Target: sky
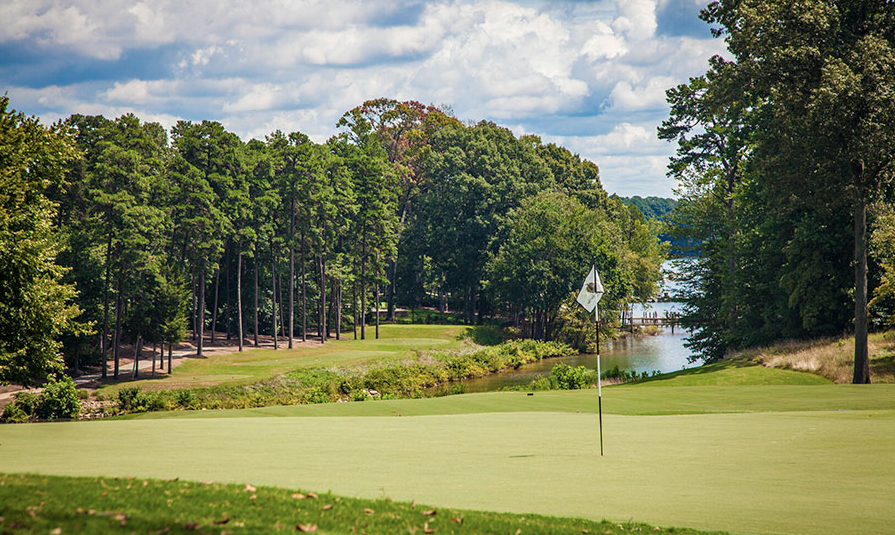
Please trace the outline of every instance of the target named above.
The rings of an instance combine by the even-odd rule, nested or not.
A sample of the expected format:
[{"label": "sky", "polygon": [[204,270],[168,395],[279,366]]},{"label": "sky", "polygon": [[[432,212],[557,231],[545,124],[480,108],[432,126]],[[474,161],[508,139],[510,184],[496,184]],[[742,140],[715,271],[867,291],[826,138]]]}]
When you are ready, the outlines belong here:
[{"label": "sky", "polygon": [[726,52],[723,41],[712,38],[708,26],[697,17],[707,0],[536,1],[532,0],[150,0],[2,0],[0,12],[0,91],[9,95],[11,107],[49,123],[76,113],[117,117],[128,112],[170,128],[178,120],[216,120],[245,140],[260,139],[276,130],[303,132],[319,143],[336,133],[336,122],[348,110],[370,99],[385,97],[447,107],[463,122],[493,121],[518,135],[535,134],[598,164],[605,190],[623,196],[673,196],[674,180],[666,176],[666,165],[675,145],[658,139],[655,130],[669,114],[664,91],[706,71],[709,57]]}]

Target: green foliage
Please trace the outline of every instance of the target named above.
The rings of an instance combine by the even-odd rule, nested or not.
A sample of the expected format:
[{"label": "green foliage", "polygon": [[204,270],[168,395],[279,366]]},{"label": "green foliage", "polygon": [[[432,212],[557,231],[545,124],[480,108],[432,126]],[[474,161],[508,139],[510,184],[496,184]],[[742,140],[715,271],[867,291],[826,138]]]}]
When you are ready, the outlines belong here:
[{"label": "green foliage", "polygon": [[43,390],[38,397],[38,403],[36,414],[40,419],[50,421],[62,418],[77,418],[81,410],[80,399],[75,384],[70,377],[63,375],[58,380],[52,376],[48,377],[47,381],[43,386]]},{"label": "green foliage", "polygon": [[73,285],[63,283],[64,270],[54,261],[60,249],[53,225],[57,207],[45,196],[49,187],[64,187],[64,168],[68,161],[77,157],[70,140],[58,125],[50,128],[44,127],[35,119],[9,109],[9,98],[0,95],[0,271],[3,275],[0,279],[0,384],[15,383],[30,386],[61,369],[60,336],[69,333],[78,333],[86,327],[75,321],[82,311],[73,302],[77,294]]},{"label": "green foliage", "polygon": [[51,375],[42,386],[43,390],[37,394],[25,391],[15,394],[15,400],[6,406],[3,413],[2,421],[13,423],[19,423],[32,420],[38,420],[51,421],[59,419],[72,419],[77,418],[81,411],[80,396],[73,381],[69,376],[61,375],[58,379]]},{"label": "green foliage", "polygon": [[[679,528],[654,528],[644,524],[629,522],[621,524],[580,519],[453,509],[385,499],[362,499],[272,487],[258,487],[250,494],[256,499],[248,499],[246,484],[197,483],[188,481],[146,479],[115,494],[104,489],[122,487],[122,480],[110,478],[85,478],[27,475],[0,475],[0,499],[4,504],[4,522],[27,534],[61,529],[65,533],[100,535],[125,527],[139,533],[162,531],[174,533],[189,533],[201,528],[214,533],[231,532],[233,526],[257,533],[274,533],[283,530],[286,523],[291,531],[317,531],[336,534],[354,533],[360,525],[369,533],[390,533],[431,530],[448,535],[471,533],[490,535],[511,533],[519,529],[530,535],[596,533],[615,535],[637,531],[660,534],[700,535],[705,532]],[[154,496],[181,496],[167,507],[159,507]],[[36,492],[46,497],[44,505],[35,508],[29,499]],[[228,504],[226,512],[216,511],[207,504]]]},{"label": "green foliage", "polygon": [[550,375],[552,382],[555,381],[559,389],[566,390],[574,390],[586,388],[589,384],[589,371],[585,366],[572,367],[562,363],[558,363],[552,369]]},{"label": "green foliage", "polygon": [[627,205],[635,207],[648,219],[660,219],[674,210],[678,203],[677,199],[656,197],[655,196],[641,197],[636,195],[632,197],[620,197],[621,201]]},{"label": "green foliage", "polygon": [[[701,17],[715,27],[715,36],[724,37],[732,57],[712,59],[706,74],[666,92],[672,113],[659,130],[660,138],[677,141],[677,150],[668,168],[679,183],[680,204],[670,216],[675,236],[696,246],[686,286],[687,302],[684,326],[693,330],[689,346],[707,360],[718,360],[730,350],[786,338],[803,338],[837,334],[852,327],[861,332],[856,347],[866,349],[866,309],[863,267],[866,260],[862,225],[855,225],[871,202],[891,199],[895,131],[891,127],[895,109],[895,39],[891,31],[895,10],[891,3],[850,3],[804,2],[796,6],[780,0],[752,0],[744,2],[711,2]],[[866,359],[856,354],[856,380],[866,381]],[[869,285],[882,280],[881,271],[870,265]]]},{"label": "green foliage", "polygon": [[386,399],[412,398],[440,396],[463,392],[462,385],[453,385],[448,388],[431,390],[435,387],[455,382],[465,378],[479,377],[511,367],[515,368],[546,358],[570,355],[574,350],[561,343],[530,340],[512,340],[494,346],[463,352],[435,352],[399,362],[387,362],[359,369],[327,368],[299,369],[271,379],[247,385],[145,392],[138,387],[123,387],[118,392],[119,410],[124,413],[177,409],[201,409],[240,408],[311,403],[325,403],[341,400],[363,401],[375,398]]}]

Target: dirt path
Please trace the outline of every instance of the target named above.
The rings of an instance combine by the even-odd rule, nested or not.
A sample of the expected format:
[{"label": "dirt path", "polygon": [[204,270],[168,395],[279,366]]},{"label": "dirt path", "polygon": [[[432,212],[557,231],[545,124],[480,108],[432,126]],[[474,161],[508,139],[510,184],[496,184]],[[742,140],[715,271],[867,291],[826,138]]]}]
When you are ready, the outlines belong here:
[{"label": "dirt path", "polygon": [[[105,384],[119,383],[142,379],[152,375],[152,347],[144,347],[140,356],[138,377],[134,378],[134,346],[124,345],[119,348],[119,379],[113,379],[114,363],[111,359],[107,362],[107,378],[103,380],[100,367],[82,369],[80,375],[72,378],[79,389],[94,390]],[[233,339],[227,340],[224,332],[215,335],[215,342],[211,342],[210,335],[203,338],[203,356],[210,357],[237,352],[239,349],[237,340]],[[173,348],[171,364],[173,369],[196,355],[197,348],[194,340],[187,340]],[[0,409],[8,403],[16,393],[24,391],[41,392],[41,388],[27,389],[17,385],[0,386]],[[274,349],[273,336],[258,335],[259,344],[255,348],[253,337],[245,338],[244,350],[261,349]],[[314,346],[321,344],[319,338],[309,337],[305,343],[299,338],[293,338],[293,347]],[[158,369],[158,351],[156,362],[156,375],[168,374],[167,363],[167,346],[164,352],[164,369]],[[288,339],[278,338],[279,350],[288,347]]]}]

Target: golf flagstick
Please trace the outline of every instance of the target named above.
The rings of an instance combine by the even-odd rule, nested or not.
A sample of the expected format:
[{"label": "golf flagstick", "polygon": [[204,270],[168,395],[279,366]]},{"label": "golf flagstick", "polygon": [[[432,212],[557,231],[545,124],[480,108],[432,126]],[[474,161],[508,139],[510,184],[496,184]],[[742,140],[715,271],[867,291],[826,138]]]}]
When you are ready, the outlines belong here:
[{"label": "golf flagstick", "polygon": [[593,310],[596,327],[598,386],[598,403],[600,434],[600,446],[601,456],[603,456],[602,406],[601,383],[601,371],[599,337],[599,326],[598,303],[605,291],[603,287],[596,269],[596,261],[593,262],[592,268],[588,273],[576,298],[577,302],[589,313]]},{"label": "golf flagstick", "polygon": [[[596,347],[598,375],[598,409],[599,417],[600,439],[600,448],[601,456],[603,456],[603,440],[602,417],[601,376],[600,349],[599,324],[598,304],[594,307],[596,330]],[[593,268],[594,274],[595,281],[597,277],[595,264]]]}]

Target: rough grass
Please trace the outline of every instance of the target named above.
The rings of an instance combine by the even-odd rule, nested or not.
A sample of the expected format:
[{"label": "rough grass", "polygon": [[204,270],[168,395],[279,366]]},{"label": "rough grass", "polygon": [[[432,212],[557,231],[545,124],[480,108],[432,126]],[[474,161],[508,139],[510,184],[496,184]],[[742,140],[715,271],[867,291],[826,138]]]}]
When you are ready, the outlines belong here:
[{"label": "rough grass", "polygon": [[314,532],[336,534],[379,533],[504,534],[522,531],[528,535],[596,533],[610,535],[634,531],[699,535],[703,532],[687,529],[663,529],[631,522],[620,524],[579,519],[436,508],[413,503],[351,498],[271,487],[215,483],[127,478],[82,478],[0,474],[1,531],[7,528],[18,534],[74,533],[103,535],[115,532],[161,534],[194,533],[198,531],[209,534]]},{"label": "rough grass", "polygon": [[[767,367],[808,372],[822,376],[837,384],[847,384],[852,382],[854,367],[854,339],[850,337],[838,339],[825,339],[813,341],[791,341],[781,342],[768,347],[744,351],[737,354],[733,358],[753,360]],[[871,334],[869,338],[871,378],[872,383],[895,383],[895,331]]]},{"label": "rough grass", "polygon": [[[663,413],[647,417],[603,413],[606,456],[600,457],[596,393],[592,390],[537,393],[498,393],[423,400],[269,408],[252,411],[198,411],[195,418],[31,424],[3,427],[0,472],[38,472],[48,474],[202,480],[307,489],[366,499],[414,500],[444,507],[614,520],[619,525],[630,519],[655,525],[766,534],[885,533],[895,522],[889,491],[895,476],[895,465],[886,462],[895,438],[895,385],[770,386],[650,388],[627,386],[607,388],[603,393],[604,410]],[[352,416],[364,410],[404,415]],[[328,417],[302,417],[324,409]],[[165,509],[167,496],[159,494],[159,508]],[[32,506],[48,500],[34,495]],[[367,532],[404,533],[406,529]],[[222,418],[250,414],[268,416]],[[714,414],[684,414],[712,410]]]},{"label": "rough grass", "polygon": [[418,351],[459,348],[470,343],[466,340],[469,327],[458,325],[381,325],[379,340],[373,338],[374,329],[368,328],[366,340],[354,340],[351,333],[344,333],[341,341],[331,340],[324,344],[312,343],[289,350],[282,342],[279,350],[262,349],[216,355],[208,358],[192,358],[174,369],[172,375],[162,375],[121,385],[110,385],[103,388],[101,392],[114,395],[121,386],[139,386],[143,391],[207,387],[218,385],[234,386],[254,383],[301,368],[311,368],[343,366],[354,366],[384,361],[399,360],[411,357]]}]

